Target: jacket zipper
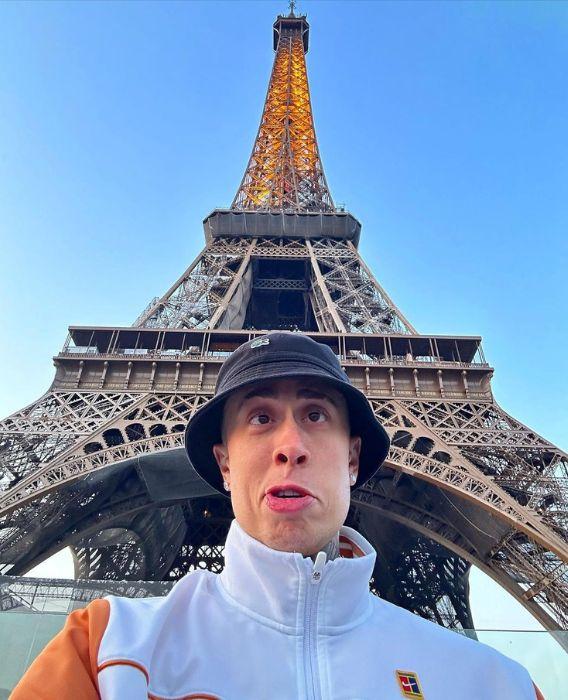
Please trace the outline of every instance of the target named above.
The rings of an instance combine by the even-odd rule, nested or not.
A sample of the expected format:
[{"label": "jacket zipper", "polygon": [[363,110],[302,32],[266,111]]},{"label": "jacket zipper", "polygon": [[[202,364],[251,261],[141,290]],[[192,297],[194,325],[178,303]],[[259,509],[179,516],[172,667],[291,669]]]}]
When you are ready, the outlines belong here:
[{"label": "jacket zipper", "polygon": [[327,557],[326,552],[318,552],[310,574],[306,597],[306,609],[304,643],[304,657],[306,673],[306,683],[307,697],[311,700],[320,700],[321,694],[317,654],[317,605],[321,580]]}]

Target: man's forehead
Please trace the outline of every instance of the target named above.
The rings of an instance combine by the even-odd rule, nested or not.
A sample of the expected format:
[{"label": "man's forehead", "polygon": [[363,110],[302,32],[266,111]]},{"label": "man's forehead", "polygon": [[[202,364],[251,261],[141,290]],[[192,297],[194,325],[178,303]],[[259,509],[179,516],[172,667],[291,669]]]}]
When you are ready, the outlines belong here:
[{"label": "man's forehead", "polygon": [[291,394],[298,398],[318,398],[325,399],[334,404],[339,404],[344,402],[341,392],[324,379],[310,378],[285,378],[260,381],[239,390],[228,399],[233,404],[241,405],[248,400],[259,397],[277,398],[285,394]]}]

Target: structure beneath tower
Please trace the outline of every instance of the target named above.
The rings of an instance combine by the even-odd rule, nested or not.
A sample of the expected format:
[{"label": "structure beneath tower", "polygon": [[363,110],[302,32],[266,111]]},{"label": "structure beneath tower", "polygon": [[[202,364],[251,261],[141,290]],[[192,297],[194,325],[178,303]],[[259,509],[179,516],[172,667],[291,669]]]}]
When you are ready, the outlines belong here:
[{"label": "structure beneath tower", "polygon": [[371,586],[388,600],[450,627],[473,628],[468,599],[468,571],[472,562],[498,581],[549,630],[568,626],[567,530],[568,455],[502,411],[491,392],[492,369],[484,358],[480,337],[419,335],[381,287],[357,251],[362,226],[354,216],[335,207],[325,177],[314,128],[306,69],[309,29],[305,16],[279,16],[274,25],[275,59],[258,134],[245,173],[230,209],[213,211],[204,221],[206,247],[162,298],[154,299],[131,327],[71,327],[65,345],[55,359],[55,380],[45,396],[0,423],[0,574],[20,575],[65,546],[73,547],[77,577],[88,579],[174,581],[196,566],[218,571],[223,567],[222,546],[232,514],[228,501],[212,493],[190,468],[182,448],[184,427],[190,415],[211,397],[220,363],[240,344],[270,329],[302,330],[334,350],[353,383],[363,390],[393,440],[385,468],[354,495],[348,520],[374,544],[379,557]]}]

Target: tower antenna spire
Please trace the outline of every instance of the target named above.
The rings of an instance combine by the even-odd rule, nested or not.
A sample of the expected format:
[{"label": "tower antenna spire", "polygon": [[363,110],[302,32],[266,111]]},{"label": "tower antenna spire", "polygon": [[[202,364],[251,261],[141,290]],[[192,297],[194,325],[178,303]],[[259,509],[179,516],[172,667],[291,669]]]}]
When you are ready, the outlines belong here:
[{"label": "tower antenna spire", "polygon": [[305,17],[295,15],[296,0],[289,0],[290,14],[286,16],[278,16],[273,26],[273,44],[276,54],[259,129],[245,173],[231,207],[238,210],[290,211],[302,212],[334,212],[335,208],[325,176],[319,152],[313,119],[305,57],[309,41],[309,25]]}]

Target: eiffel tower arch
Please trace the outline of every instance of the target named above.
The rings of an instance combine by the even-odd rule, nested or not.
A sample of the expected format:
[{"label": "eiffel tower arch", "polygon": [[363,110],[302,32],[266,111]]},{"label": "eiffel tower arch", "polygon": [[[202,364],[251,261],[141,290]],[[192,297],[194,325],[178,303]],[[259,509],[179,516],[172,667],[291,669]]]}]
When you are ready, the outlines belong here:
[{"label": "eiffel tower arch", "polygon": [[273,26],[275,58],[259,129],[245,173],[230,208],[212,211],[204,220],[205,248],[162,297],[152,300],[131,327],[72,327],[56,362],[55,378],[46,395],[0,422],[0,574],[21,575],[66,545],[73,548],[77,578],[174,581],[194,567],[222,569],[222,544],[232,515],[229,502],[211,492],[189,467],[182,445],[186,420],[212,396],[219,365],[240,344],[273,328],[302,331],[333,348],[354,384],[362,389],[393,440],[385,468],[353,496],[349,519],[376,547],[379,557],[372,585],[385,598],[449,627],[473,628],[468,598],[468,569],[474,563],[502,585],[548,629],[566,628],[568,621],[567,531],[568,455],[499,408],[491,392],[492,367],[486,362],[480,337],[420,335],[375,278],[358,251],[362,225],[354,215],[335,206],[325,176],[314,127],[305,58],[309,43],[309,26],[304,16],[279,16]]}]

